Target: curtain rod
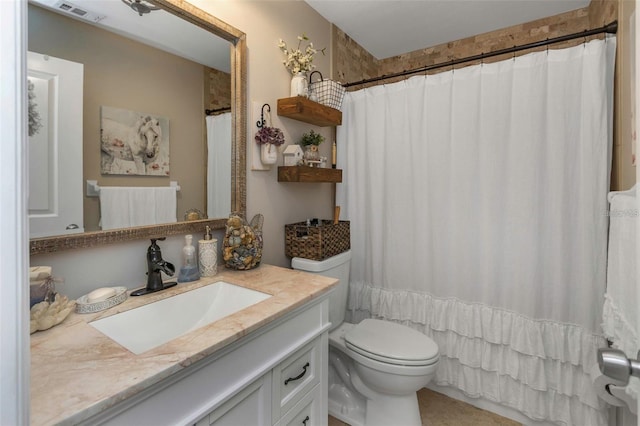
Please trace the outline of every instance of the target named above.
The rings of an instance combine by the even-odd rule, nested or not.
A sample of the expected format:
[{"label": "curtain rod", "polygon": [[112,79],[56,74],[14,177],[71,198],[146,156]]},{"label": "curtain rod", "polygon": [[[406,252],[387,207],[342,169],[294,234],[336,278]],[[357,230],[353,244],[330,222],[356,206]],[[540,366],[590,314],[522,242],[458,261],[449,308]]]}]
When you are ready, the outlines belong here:
[{"label": "curtain rod", "polygon": [[345,88],[384,80],[392,78],[410,75],[445,67],[453,66],[459,64],[479,60],[483,60],[490,57],[516,52],[533,48],[552,44],[603,33],[616,34],[618,26],[617,20],[613,22],[602,27],[577,33],[570,34],[540,41],[502,49],[494,51],[452,60],[448,62],[425,66],[423,67],[382,76],[370,78],[355,82],[342,84]]},{"label": "curtain rod", "polygon": [[205,109],[205,114],[208,115],[212,115],[217,113],[230,111],[232,109],[229,107],[223,107],[225,108],[211,109]]}]

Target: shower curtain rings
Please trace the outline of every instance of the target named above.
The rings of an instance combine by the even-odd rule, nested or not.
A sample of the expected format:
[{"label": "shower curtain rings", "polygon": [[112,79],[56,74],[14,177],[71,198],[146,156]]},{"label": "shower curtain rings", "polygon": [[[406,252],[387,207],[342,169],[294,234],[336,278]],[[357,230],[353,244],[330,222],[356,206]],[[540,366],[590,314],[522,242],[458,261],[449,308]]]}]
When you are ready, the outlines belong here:
[{"label": "shower curtain rings", "polygon": [[261,127],[265,126],[266,122],[264,118],[264,111],[265,105],[267,108],[267,112],[271,113],[270,109],[270,105],[267,103],[266,103],[262,106],[261,111],[261,118],[260,120],[256,122],[256,124],[258,128],[263,128]]}]

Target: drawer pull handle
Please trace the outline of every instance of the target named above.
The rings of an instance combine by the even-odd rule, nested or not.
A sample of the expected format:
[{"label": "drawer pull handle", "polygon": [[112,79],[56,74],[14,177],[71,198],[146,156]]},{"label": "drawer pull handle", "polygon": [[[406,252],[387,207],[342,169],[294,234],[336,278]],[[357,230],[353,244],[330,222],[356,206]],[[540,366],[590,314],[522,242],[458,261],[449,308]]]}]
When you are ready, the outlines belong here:
[{"label": "drawer pull handle", "polygon": [[302,378],[306,373],[307,371],[307,369],[310,365],[308,361],[303,367],[303,369],[302,373],[295,377],[286,379],[284,382],[284,385],[287,385],[289,382],[298,380]]},{"label": "drawer pull handle", "polygon": [[304,426],[306,426],[308,421],[310,420],[309,416],[305,416],[307,417],[302,421],[304,422],[302,422]]}]

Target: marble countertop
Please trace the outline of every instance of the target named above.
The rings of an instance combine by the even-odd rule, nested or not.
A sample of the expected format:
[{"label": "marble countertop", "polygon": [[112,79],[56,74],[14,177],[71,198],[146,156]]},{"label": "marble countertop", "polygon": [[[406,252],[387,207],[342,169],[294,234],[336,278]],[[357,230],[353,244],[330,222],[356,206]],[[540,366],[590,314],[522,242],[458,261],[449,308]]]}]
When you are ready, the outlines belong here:
[{"label": "marble countertop", "polygon": [[[216,276],[189,283],[182,283],[175,287],[160,292],[138,297],[130,297],[123,303],[105,311],[91,314],[72,314],[60,324],[46,331],[37,332],[31,336],[31,425],[72,424],[88,418],[138,393],[217,351],[325,293],[337,283],[335,279],[268,265],[262,265],[250,271],[221,270]],[[88,324],[89,322],[131,309],[213,283],[218,281],[224,281],[274,295],[265,300],[136,356]]]}]

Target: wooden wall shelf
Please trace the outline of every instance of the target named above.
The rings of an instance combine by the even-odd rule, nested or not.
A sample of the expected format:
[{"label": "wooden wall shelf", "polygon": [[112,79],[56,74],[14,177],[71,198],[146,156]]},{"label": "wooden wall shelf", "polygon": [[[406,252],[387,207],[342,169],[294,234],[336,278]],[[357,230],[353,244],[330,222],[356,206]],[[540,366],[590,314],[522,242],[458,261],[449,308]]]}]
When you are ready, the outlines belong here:
[{"label": "wooden wall shelf", "polygon": [[277,104],[277,115],[286,117],[311,124],[322,127],[341,125],[342,119],[342,115],[341,111],[313,101],[305,97],[299,96],[287,98],[278,99]]},{"label": "wooden wall shelf", "polygon": [[342,182],[342,170],[338,169],[320,168],[304,166],[280,166],[278,169],[278,182],[296,182],[319,183],[323,182],[334,183],[338,183]]}]

